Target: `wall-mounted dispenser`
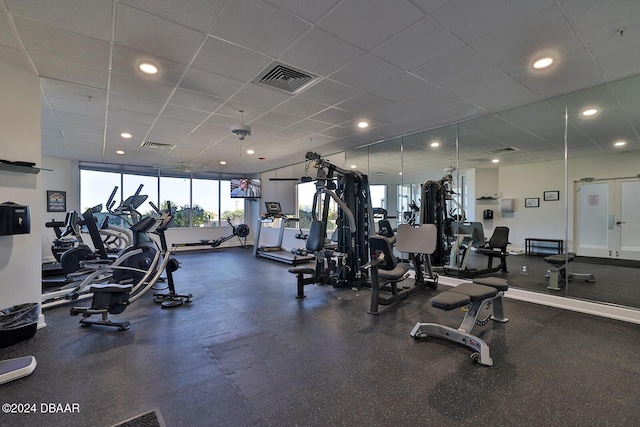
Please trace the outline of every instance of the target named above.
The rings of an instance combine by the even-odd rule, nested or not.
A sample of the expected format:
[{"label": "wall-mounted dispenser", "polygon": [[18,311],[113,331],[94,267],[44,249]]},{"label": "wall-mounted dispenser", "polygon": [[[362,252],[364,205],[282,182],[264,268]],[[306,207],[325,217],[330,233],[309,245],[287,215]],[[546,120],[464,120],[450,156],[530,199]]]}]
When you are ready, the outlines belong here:
[{"label": "wall-mounted dispenser", "polygon": [[30,207],[11,202],[5,202],[0,204],[0,235],[26,234],[30,233]]},{"label": "wall-mounted dispenser", "polygon": [[514,212],[515,210],[515,199],[507,198],[500,200],[500,208],[501,212]]},{"label": "wall-mounted dispenser", "polygon": [[483,212],[483,219],[488,220],[492,220],[493,218],[493,214],[494,214],[493,210],[489,209],[485,209]]}]

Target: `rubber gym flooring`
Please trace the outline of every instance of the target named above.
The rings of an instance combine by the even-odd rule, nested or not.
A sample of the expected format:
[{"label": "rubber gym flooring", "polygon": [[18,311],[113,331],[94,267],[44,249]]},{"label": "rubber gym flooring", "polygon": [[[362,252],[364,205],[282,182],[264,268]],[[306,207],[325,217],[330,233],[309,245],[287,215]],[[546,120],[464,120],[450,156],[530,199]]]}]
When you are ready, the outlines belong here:
[{"label": "rubber gym flooring", "polygon": [[[227,248],[210,251],[177,255],[182,267],[175,274],[177,290],[195,295],[192,304],[163,310],[147,295],[113,318],[131,320],[131,330],[121,332],[103,327],[79,327],[79,318],[70,316],[68,307],[56,307],[45,312],[47,325],[31,339],[0,350],[0,359],[34,354],[39,365],[31,376],[0,386],[0,403],[36,404],[36,413],[0,414],[1,426],[109,426],[155,409],[168,426],[476,426],[640,426],[640,361],[640,328],[636,325],[509,299],[505,299],[506,324],[491,322],[472,331],[489,344],[494,367],[473,365],[468,348],[438,339],[414,340],[408,333],[418,320],[458,327],[464,315],[459,309],[446,312],[430,307],[429,298],[447,287],[425,291],[384,309],[378,317],[367,314],[370,290],[336,289],[324,286],[307,286],[305,300],[296,300],[295,277],[287,272],[287,265],[253,257],[249,249]],[[77,413],[53,413],[41,410],[43,404],[78,404]]]}]

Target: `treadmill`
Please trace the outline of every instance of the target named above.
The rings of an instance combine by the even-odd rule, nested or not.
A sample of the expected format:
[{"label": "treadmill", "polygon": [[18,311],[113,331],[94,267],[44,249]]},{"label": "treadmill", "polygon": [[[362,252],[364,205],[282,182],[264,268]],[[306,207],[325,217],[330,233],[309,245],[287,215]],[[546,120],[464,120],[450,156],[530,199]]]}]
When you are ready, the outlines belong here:
[{"label": "treadmill", "polygon": [[[258,223],[255,239],[254,248],[254,256],[266,258],[285,263],[295,266],[301,263],[305,263],[315,260],[315,255],[298,255],[286,250],[282,245],[286,223],[299,222],[299,218],[290,218],[283,214],[281,206],[279,202],[265,202],[266,209],[266,213],[261,216]],[[277,245],[271,246],[260,246],[259,242],[262,226],[265,224],[272,223],[277,219],[281,219],[278,241]]]}]

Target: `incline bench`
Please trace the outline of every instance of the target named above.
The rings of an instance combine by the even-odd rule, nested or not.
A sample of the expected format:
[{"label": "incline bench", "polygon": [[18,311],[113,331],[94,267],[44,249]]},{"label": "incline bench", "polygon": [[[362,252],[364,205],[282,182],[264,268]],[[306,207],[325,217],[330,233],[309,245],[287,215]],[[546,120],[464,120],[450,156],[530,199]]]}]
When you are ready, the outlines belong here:
[{"label": "incline bench", "polygon": [[[461,307],[467,306],[467,310],[460,327],[456,329],[439,324],[418,322],[411,331],[410,335],[415,338],[437,337],[465,345],[475,351],[471,356],[473,362],[492,367],[493,361],[490,355],[489,346],[481,339],[471,334],[474,324],[485,325],[489,319],[503,323],[509,320],[504,317],[503,302],[503,296],[508,288],[508,282],[504,279],[493,277],[475,279],[473,283],[463,283],[445,292],[439,294],[431,299],[431,306],[448,311]],[[492,307],[493,314],[482,319],[478,319],[481,311],[485,308]]]}]

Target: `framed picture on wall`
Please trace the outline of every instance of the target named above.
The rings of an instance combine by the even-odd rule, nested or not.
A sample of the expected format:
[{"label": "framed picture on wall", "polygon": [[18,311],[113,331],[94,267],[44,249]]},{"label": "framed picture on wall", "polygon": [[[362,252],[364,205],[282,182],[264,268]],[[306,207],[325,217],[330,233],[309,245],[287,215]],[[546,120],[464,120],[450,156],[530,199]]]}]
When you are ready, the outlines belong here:
[{"label": "framed picture on wall", "polygon": [[66,191],[57,191],[47,190],[47,212],[66,212]]},{"label": "framed picture on wall", "polygon": [[536,208],[540,206],[539,201],[541,200],[538,198],[525,198],[525,207],[528,208]]},{"label": "framed picture on wall", "polygon": [[544,194],[544,201],[558,201],[559,199],[559,191],[544,191],[543,196]]}]

